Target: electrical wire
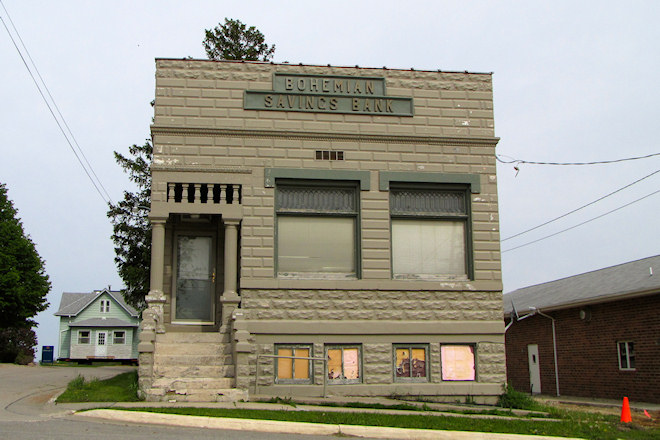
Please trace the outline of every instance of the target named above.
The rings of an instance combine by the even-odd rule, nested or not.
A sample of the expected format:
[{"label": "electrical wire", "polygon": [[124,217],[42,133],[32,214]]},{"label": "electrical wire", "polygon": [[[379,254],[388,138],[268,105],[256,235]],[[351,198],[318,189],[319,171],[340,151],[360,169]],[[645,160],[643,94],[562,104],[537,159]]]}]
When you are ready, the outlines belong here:
[{"label": "electrical wire", "polygon": [[507,252],[524,247],[555,236],[573,229],[598,219],[615,212],[620,210],[631,205],[654,195],[660,192],[659,190],[653,192],[626,204],[595,217],[570,227],[557,232],[518,246],[501,251],[501,253]]},{"label": "electrical wire", "polygon": [[[496,155],[496,160],[501,163],[508,164],[525,164],[544,165],[567,166],[593,165],[617,163],[621,162],[644,159],[653,157],[660,156],[660,153],[654,153],[642,156],[610,160],[586,162],[553,162],[531,161],[520,159],[511,158],[510,156],[500,155]],[[507,158],[511,160],[505,160],[502,158]]]},{"label": "electrical wire", "polygon": [[[106,205],[113,202],[111,198],[90,164],[63,116],[38,70],[36,65],[30,55],[29,52],[2,1],[0,3],[15,32],[36,72],[62,121],[61,123],[57,117],[34,75],[2,16],[0,16],[0,19],[20,57],[29,73],[43,100],[63,135],[73,153],[96,190]],[[70,139],[61,124],[63,123],[70,134]],[[80,155],[74,147],[73,142],[78,148]],[[81,155],[87,165],[82,162]]]},{"label": "electrical wire", "polygon": [[660,172],[660,170],[657,170],[652,173],[637,180],[614,191],[591,202],[570,211],[564,214],[554,218],[536,226],[511,236],[501,239],[501,243],[514,238],[515,238],[549,224],[594,204],[629,187],[646,179]]}]

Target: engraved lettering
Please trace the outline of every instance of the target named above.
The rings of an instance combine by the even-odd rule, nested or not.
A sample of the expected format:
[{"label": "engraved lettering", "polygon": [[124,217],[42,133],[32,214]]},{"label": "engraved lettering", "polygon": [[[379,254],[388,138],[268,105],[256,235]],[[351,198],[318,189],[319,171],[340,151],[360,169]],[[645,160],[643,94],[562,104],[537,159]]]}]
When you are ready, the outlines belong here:
[{"label": "engraved lettering", "polygon": [[364,111],[369,111],[373,110],[371,108],[370,100],[368,99],[364,99]]},{"label": "engraved lettering", "polygon": [[291,78],[287,77],[286,79],[285,77],[285,89],[288,90],[293,90],[293,78]]},{"label": "engraved lettering", "polygon": [[287,95],[288,104],[289,108],[293,108],[295,103],[295,95]]},{"label": "engraved lettering", "polygon": [[329,109],[332,110],[337,110],[337,106],[338,102],[337,98],[331,98],[330,100]]},{"label": "engraved lettering", "polygon": [[297,86],[299,91],[301,91],[305,90],[305,80],[301,78],[301,79],[298,80]]},{"label": "engraved lettering", "polygon": [[284,99],[283,95],[279,95],[278,101],[276,107],[279,108],[284,108]]},{"label": "engraved lettering", "polygon": [[393,101],[391,99],[387,99],[386,102],[386,111],[392,113],[393,113],[392,104]]},{"label": "engraved lettering", "polygon": [[264,102],[265,107],[268,108],[272,107],[273,99],[272,95],[266,95]]},{"label": "engraved lettering", "polygon": [[314,107],[314,97],[310,96],[306,96],[305,105],[305,109],[313,109]]},{"label": "engraved lettering", "polygon": [[319,91],[319,80],[317,79],[311,78],[310,81],[310,91]]},{"label": "engraved lettering", "polygon": [[374,100],[375,104],[374,107],[374,111],[382,112],[383,110],[383,100],[381,99],[376,99],[378,100]]},{"label": "engraved lettering", "polygon": [[353,98],[352,101],[352,110],[355,111],[359,111],[359,99],[357,98]]},{"label": "engraved lettering", "polygon": [[322,88],[323,92],[327,92],[326,93],[330,92],[330,90],[329,86],[330,80],[328,79],[323,79],[322,84]]},{"label": "engraved lettering", "polygon": [[319,97],[318,100],[318,108],[321,109],[325,109],[326,103],[326,98],[324,97]]},{"label": "engraved lettering", "polygon": [[374,94],[374,85],[372,81],[365,81],[366,91],[365,93]]},{"label": "engraved lettering", "polygon": [[342,80],[335,80],[334,87],[334,91],[337,92],[344,92],[344,81]]},{"label": "engraved lettering", "polygon": [[362,90],[359,81],[356,80],[355,83],[355,87],[354,91],[357,95],[357,93],[362,94]]}]

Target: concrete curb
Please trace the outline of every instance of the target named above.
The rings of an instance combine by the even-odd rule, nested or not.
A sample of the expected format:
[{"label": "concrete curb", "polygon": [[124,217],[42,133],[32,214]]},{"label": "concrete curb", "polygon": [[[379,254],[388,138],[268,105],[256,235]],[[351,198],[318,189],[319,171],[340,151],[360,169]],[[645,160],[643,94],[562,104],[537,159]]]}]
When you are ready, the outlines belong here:
[{"label": "concrete curb", "polygon": [[289,434],[336,435],[344,435],[388,439],[450,440],[545,440],[558,439],[558,437],[538,436],[457,431],[449,431],[349,425],[340,425],[264,420],[191,416],[105,409],[97,409],[88,411],[78,412],[74,415],[81,417],[100,418],[108,420],[146,424],[160,424],[173,426],[248,431]]}]

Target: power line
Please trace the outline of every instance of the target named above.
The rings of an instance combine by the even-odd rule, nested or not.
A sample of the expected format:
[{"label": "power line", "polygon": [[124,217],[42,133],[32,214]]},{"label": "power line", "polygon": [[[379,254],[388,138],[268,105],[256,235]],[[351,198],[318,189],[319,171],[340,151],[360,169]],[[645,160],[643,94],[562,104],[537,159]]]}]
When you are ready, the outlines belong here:
[{"label": "power line", "polygon": [[[616,163],[635,160],[639,160],[649,158],[656,156],[660,156],[660,153],[654,153],[646,155],[635,157],[624,158],[620,159],[586,162],[553,162],[531,161],[520,159],[516,159],[509,156],[495,154],[498,162],[506,164],[527,164],[544,165],[567,166],[595,165]],[[507,158],[510,160],[505,160],[502,158]]]},{"label": "power line", "polygon": [[594,204],[629,187],[646,179],[660,172],[660,170],[657,170],[652,173],[618,189],[589,203],[572,210],[566,213],[536,226],[521,232],[503,239],[500,241],[503,242],[512,239],[537,229],[569,215]]},{"label": "power line", "polygon": [[[0,0],[0,4],[4,10],[21,44],[40,80],[58,114],[62,122],[67,129],[71,137],[70,139],[59,120],[56,116],[50,103],[46,97],[15,40],[1,15],[0,20],[5,28],[11,40],[46,105],[72,151],[96,190],[106,204],[112,203],[112,199],[96,174],[77,141],[50,92],[48,88],[22,39],[7,10],[2,1]],[[71,141],[72,138],[78,149],[80,156]],[[82,160],[81,155],[87,165],[86,167]],[[101,187],[105,195],[100,190]]]},{"label": "power line", "polygon": [[656,191],[633,201],[595,217],[565,229],[557,232],[521,245],[501,251],[501,253],[507,252],[527,246],[563,233],[598,219],[615,212],[640,201],[652,196],[660,192],[660,190]]}]

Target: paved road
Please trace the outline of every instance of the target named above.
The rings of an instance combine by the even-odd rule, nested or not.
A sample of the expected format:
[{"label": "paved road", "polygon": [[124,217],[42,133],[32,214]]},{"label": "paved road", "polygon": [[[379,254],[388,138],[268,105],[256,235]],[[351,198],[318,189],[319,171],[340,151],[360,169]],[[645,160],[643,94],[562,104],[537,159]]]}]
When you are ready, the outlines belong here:
[{"label": "paved road", "polygon": [[158,438],[158,440],[179,440],[189,438],[197,440],[283,440],[288,439],[327,440],[327,436],[290,435],[237,431],[188,428],[115,422],[99,419],[85,419],[72,415],[71,405],[57,405],[48,402],[66,387],[69,382],[80,374],[89,379],[96,377],[102,380],[135,368],[122,366],[86,368],[82,367],[49,367],[33,366],[29,367],[10,364],[0,364],[0,440],[88,440],[92,439],[115,440],[143,440],[147,438]]}]

